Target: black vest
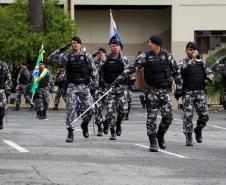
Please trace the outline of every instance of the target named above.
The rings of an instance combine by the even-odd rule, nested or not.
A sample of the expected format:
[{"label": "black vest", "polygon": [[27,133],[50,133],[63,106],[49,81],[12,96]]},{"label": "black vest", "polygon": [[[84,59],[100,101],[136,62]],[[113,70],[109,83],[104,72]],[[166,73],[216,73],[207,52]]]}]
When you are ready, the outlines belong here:
[{"label": "black vest", "polygon": [[23,84],[26,85],[30,83],[30,81],[29,77],[25,74],[27,72],[24,71],[20,73],[19,84]]},{"label": "black vest", "polygon": [[204,90],[205,86],[205,75],[204,71],[203,64],[199,63],[195,63],[194,65],[189,65],[187,69],[184,71],[182,76],[183,80],[183,90]]},{"label": "black vest", "polygon": [[172,84],[171,73],[171,65],[168,59],[167,53],[161,53],[157,56],[153,55],[150,53],[146,53],[146,62],[144,66],[144,75],[145,81],[150,87],[161,88],[171,88]]},{"label": "black vest", "polygon": [[89,84],[91,77],[92,72],[92,68],[91,65],[87,59],[86,55],[73,55],[69,54],[68,61],[66,69],[67,79],[68,83],[81,84]]},{"label": "black vest", "polygon": [[3,65],[4,64],[0,63],[0,89],[4,89],[5,87],[5,78],[4,74]]},{"label": "black vest", "polygon": [[113,59],[111,58],[113,57],[109,56],[108,55],[107,60],[103,67],[104,77],[104,82],[108,84],[112,84],[116,78],[120,75],[121,75],[124,70],[124,64],[122,60],[120,59]]}]

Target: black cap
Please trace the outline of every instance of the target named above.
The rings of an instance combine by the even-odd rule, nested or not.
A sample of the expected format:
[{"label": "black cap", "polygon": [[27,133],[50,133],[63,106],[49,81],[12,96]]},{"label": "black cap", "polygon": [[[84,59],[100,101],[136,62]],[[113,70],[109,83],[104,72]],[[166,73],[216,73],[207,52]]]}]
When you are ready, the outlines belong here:
[{"label": "black cap", "polygon": [[186,49],[192,48],[191,49],[197,50],[197,45],[193,42],[188,42],[186,46]]},{"label": "black cap", "polygon": [[109,44],[115,44],[120,45],[120,43],[117,39],[113,39],[111,40],[110,40]]},{"label": "black cap", "polygon": [[80,44],[82,44],[82,42],[80,38],[81,37],[75,36],[73,36],[72,39],[74,41],[76,41]]},{"label": "black cap", "polygon": [[150,40],[152,43],[157,45],[160,46],[162,45],[162,40],[159,36],[153,35],[155,36],[151,36],[150,39]]},{"label": "black cap", "polygon": [[98,52],[101,52],[106,53],[106,49],[102,47],[100,47],[99,49],[98,47]]}]

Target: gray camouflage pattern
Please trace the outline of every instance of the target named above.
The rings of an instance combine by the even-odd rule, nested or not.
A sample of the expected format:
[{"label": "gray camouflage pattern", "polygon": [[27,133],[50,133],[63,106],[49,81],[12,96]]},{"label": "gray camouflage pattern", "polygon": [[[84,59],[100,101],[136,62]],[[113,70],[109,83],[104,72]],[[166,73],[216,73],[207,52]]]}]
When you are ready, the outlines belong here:
[{"label": "gray camouflage pattern", "polygon": [[186,133],[192,133],[193,131],[193,117],[194,109],[195,109],[198,115],[197,126],[202,128],[205,127],[209,118],[208,113],[208,107],[205,94],[204,91],[200,90],[196,90],[198,91],[188,91],[184,93],[182,97],[183,115],[183,132]]},{"label": "gray camouflage pattern", "polygon": [[[76,108],[77,106],[78,96],[80,100],[80,111],[83,112],[93,104],[93,100],[88,86],[84,84],[78,85],[76,85],[71,83],[68,85],[67,92],[66,98],[67,96],[66,105],[66,126],[67,130],[69,128],[74,129],[75,127],[75,123],[72,123],[75,118]],[[85,122],[88,123],[91,119],[94,112],[93,108],[91,108],[82,118],[84,123]]]}]

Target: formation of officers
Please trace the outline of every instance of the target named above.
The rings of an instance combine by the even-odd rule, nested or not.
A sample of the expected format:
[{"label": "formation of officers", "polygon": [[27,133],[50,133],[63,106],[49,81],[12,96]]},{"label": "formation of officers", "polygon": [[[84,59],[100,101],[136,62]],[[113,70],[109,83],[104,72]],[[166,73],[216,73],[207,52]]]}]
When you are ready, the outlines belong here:
[{"label": "formation of officers", "polygon": [[[150,143],[150,152],[157,152],[159,147],[164,150],[166,147],[164,136],[172,123],[173,119],[172,100],[172,89],[174,89],[174,95],[177,100],[182,99],[182,108],[183,130],[186,140],[186,146],[193,146],[193,132],[198,143],[202,143],[202,130],[206,125],[209,119],[207,102],[205,92],[205,80],[212,82],[214,77],[212,72],[200,57],[195,43],[191,42],[187,43],[185,50],[187,56],[177,64],[172,54],[162,48],[162,41],[160,37],[151,35],[148,45],[149,50],[144,52],[140,53],[133,64],[129,65],[127,58],[123,54],[120,43],[117,39],[113,38],[109,43],[110,53],[106,54],[105,48],[99,48],[97,53],[92,55],[81,49],[82,41],[78,36],[74,36],[70,44],[56,50],[48,57],[48,61],[59,64],[58,73],[54,84],[58,86],[55,102],[54,110],[58,110],[59,99],[62,97],[66,103],[66,126],[68,133],[66,142],[74,142],[75,117],[86,111],[82,118],[81,127],[85,138],[89,137],[88,125],[93,115],[95,116],[95,122],[98,128],[97,136],[101,136],[110,132],[110,140],[116,140],[116,136],[120,136],[122,133],[121,125],[124,119],[128,119],[131,103],[131,86],[135,80],[133,75],[136,69],[144,68],[144,78],[147,85],[144,93],[147,112],[147,122],[146,120],[147,133]],[[43,63],[39,64],[41,80],[33,101],[28,95],[26,90],[30,76],[25,64],[21,64],[21,70],[19,74],[17,91],[16,110],[19,110],[20,98],[22,93],[30,105],[35,107],[38,119],[46,119],[46,111],[48,107],[48,94],[54,85],[51,76]],[[3,120],[6,110],[6,92],[10,89],[11,85],[9,70],[6,63],[2,61],[0,63],[0,128],[3,129]],[[226,79],[226,65],[220,61],[213,65],[212,69],[221,73],[224,79]],[[198,121],[193,129],[193,114],[194,108],[198,115]],[[157,114],[160,110],[162,118],[159,125],[157,123]],[[106,106],[106,115],[103,117],[103,110]],[[94,61],[94,56],[98,59]],[[69,53],[67,49],[71,49]],[[44,71],[47,71],[43,76]]]}]

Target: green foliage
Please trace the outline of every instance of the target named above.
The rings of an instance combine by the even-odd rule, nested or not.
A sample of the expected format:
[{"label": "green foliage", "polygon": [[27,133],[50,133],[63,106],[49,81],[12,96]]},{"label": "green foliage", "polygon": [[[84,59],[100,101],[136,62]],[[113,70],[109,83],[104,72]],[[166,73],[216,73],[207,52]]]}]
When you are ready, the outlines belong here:
[{"label": "green foliage", "polygon": [[0,7],[0,58],[8,63],[13,65],[17,65],[23,61],[33,61],[34,57],[38,55],[38,51],[43,43],[46,51],[45,56],[46,57],[54,50],[58,48],[67,43],[75,32],[75,25],[74,21],[70,20],[67,14],[64,9],[60,8],[57,0],[45,0],[43,5],[44,29],[44,33],[38,33],[34,32],[30,24],[29,24],[27,12],[28,8],[28,0],[16,0],[14,4],[4,7]]},{"label": "green foliage", "polygon": [[[215,76],[214,83],[209,83],[207,84],[207,88],[208,96],[211,98],[215,98],[224,96],[223,95],[223,87],[222,76],[217,72],[214,73]],[[211,66],[217,61],[221,58],[226,55],[226,48],[224,48],[213,55],[207,58],[206,60],[207,64]]]}]

